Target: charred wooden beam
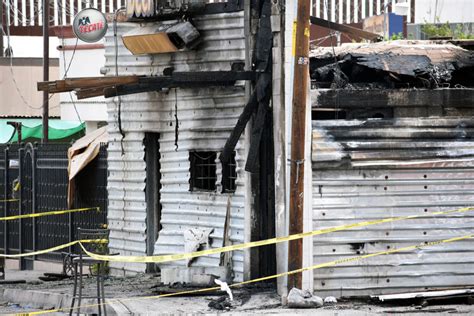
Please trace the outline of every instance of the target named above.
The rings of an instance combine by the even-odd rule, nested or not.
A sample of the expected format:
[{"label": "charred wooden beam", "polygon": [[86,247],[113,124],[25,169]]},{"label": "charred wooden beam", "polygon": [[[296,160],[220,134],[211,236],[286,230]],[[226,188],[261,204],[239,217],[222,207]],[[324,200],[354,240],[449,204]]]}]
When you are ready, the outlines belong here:
[{"label": "charred wooden beam", "polygon": [[240,116],[230,135],[225,144],[222,152],[219,158],[223,164],[229,162],[233,151],[239,139],[252,115],[257,108],[258,104],[257,95],[255,91],[254,91]]},{"label": "charred wooden beam", "polygon": [[126,95],[137,93],[147,92],[170,88],[196,88],[218,86],[225,86],[234,85],[236,81],[243,80],[255,80],[255,72],[251,71],[210,71],[206,72],[173,72],[168,76],[147,77],[139,78],[138,82],[133,84],[118,85],[113,87],[106,88],[104,91],[104,97],[110,97]]},{"label": "charred wooden beam", "polygon": [[433,107],[468,108],[474,107],[474,89],[470,88],[462,88],[456,89],[445,88],[441,89],[410,89],[360,90],[356,89],[352,90],[348,89],[316,89],[311,91],[312,109],[337,107],[338,108],[370,108],[393,107]]},{"label": "charred wooden beam", "polygon": [[271,74],[262,74],[257,82],[256,86],[249,100],[239,118],[235,126],[225,144],[222,152],[219,158],[223,163],[229,162],[233,151],[238,141],[253,113],[257,110],[259,103],[264,100],[268,93],[269,88],[271,83]]},{"label": "charred wooden beam", "polygon": [[53,81],[37,82],[37,91],[46,91],[50,93],[69,92],[78,89],[89,89],[122,84],[130,84],[137,83],[140,77],[138,76],[121,76],[117,77],[93,77],[71,78],[66,79],[62,80]]},{"label": "charred wooden beam", "polygon": [[377,34],[365,31],[357,28],[342,24],[336,23],[312,16],[310,18],[311,25],[312,24],[338,31],[355,36],[360,38],[369,40],[374,41],[380,41],[384,38]]},{"label": "charred wooden beam", "polygon": [[76,91],[76,98],[80,100],[89,98],[103,96],[104,94],[104,90],[108,88],[112,88],[113,86],[114,85],[111,85],[107,86],[103,86],[95,88],[81,89],[80,89]]},{"label": "charred wooden beam", "polygon": [[245,170],[252,173],[256,173],[258,169],[259,163],[258,159],[259,151],[261,144],[262,135],[265,127],[266,118],[270,111],[269,102],[271,94],[269,90],[264,99],[259,104],[257,114],[255,119],[253,122],[251,137],[250,142],[250,146],[248,154],[246,163]]}]

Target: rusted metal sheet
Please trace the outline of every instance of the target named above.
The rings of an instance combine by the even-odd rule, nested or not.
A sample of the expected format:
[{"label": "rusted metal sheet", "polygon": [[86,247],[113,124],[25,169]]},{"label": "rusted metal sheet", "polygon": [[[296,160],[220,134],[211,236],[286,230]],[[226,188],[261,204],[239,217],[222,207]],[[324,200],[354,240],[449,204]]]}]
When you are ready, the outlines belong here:
[{"label": "rusted metal sheet", "polygon": [[[474,230],[474,213],[453,214],[446,216],[429,216],[431,212],[452,210],[474,205],[474,142],[472,138],[474,120],[470,118],[453,117],[385,120],[346,121],[342,120],[320,121],[313,128],[313,228],[318,229],[364,221],[397,216],[414,215],[428,215],[428,217],[343,231],[320,236],[314,239],[314,264],[468,234]],[[388,294],[437,288],[446,288],[468,286],[474,282],[474,274],[471,269],[474,247],[470,240],[341,264],[334,267],[315,270],[314,279],[314,290],[321,295],[350,296]]]},{"label": "rusted metal sheet", "polygon": [[[220,180],[222,176],[221,164],[217,163],[218,188],[216,192],[189,192],[190,165],[188,154],[189,150],[220,151],[246,103],[243,85],[230,87],[197,89],[171,89],[166,92],[152,92],[135,94],[121,97],[121,121],[125,136],[122,142],[118,122],[118,98],[108,99],[109,127],[109,207],[110,247],[116,252],[127,255],[146,255],[146,216],[145,187],[146,169],[143,140],[146,132],[159,132],[161,176],[161,230],[155,246],[155,254],[164,254],[184,252],[184,232],[191,228],[214,229],[210,236],[210,247],[222,247],[228,195],[220,192]],[[117,64],[114,55],[115,50],[113,33],[109,32],[106,39],[106,70],[113,75],[117,66],[119,74],[138,75],[162,75],[165,68],[172,67],[177,71],[229,71],[233,62],[243,62],[245,58],[244,17],[243,12],[196,17],[192,20],[204,39],[202,45],[195,51],[186,51],[169,54],[134,56],[119,42]],[[237,188],[230,200],[230,243],[240,243],[244,241],[244,215],[247,196],[244,189],[247,179],[244,169],[247,146],[242,137],[236,147],[237,177]],[[145,272],[145,265],[113,263],[112,268],[113,273]],[[232,254],[232,265],[236,280],[243,280],[243,251]],[[190,267],[206,267],[213,268],[219,266],[220,259],[218,255],[195,259]],[[137,25],[130,23],[118,23],[118,34],[125,34]],[[179,129],[178,148],[175,147],[175,113],[178,119]],[[185,267],[185,261],[168,263],[165,267]]]}]

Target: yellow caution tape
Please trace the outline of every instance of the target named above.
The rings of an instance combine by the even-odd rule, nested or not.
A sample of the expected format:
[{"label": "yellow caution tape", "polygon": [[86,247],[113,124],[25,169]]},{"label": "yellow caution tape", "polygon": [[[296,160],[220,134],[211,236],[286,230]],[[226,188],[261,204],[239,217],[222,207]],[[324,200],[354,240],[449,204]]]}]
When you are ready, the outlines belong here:
[{"label": "yellow caution tape", "polygon": [[280,243],[312,236],[326,234],[339,231],[385,223],[411,219],[431,217],[437,215],[444,215],[472,211],[474,207],[467,207],[455,210],[434,212],[429,214],[405,216],[388,218],[370,221],[361,222],[333,227],[319,230],[282,237],[271,238],[264,240],[245,243],[187,253],[155,256],[111,256],[95,254],[86,250],[81,244],[81,246],[87,255],[97,260],[116,262],[141,263],[160,263],[195,258],[197,257],[244,249]]},{"label": "yellow caution tape", "polygon": [[317,269],[325,268],[335,266],[339,264],[351,262],[378,256],[385,255],[389,255],[395,253],[407,251],[424,248],[431,246],[460,241],[472,238],[474,237],[474,234],[468,235],[430,242],[423,243],[416,245],[399,248],[363,255],[355,257],[340,259],[329,262],[318,264],[312,266],[299,269],[274,275],[246,281],[241,282],[237,284],[228,285],[231,287],[239,286],[257,282],[259,282],[277,278],[280,277],[300,273],[306,271]]},{"label": "yellow caution tape", "polygon": [[83,240],[78,240],[67,243],[50,248],[42,250],[31,252],[19,254],[0,254],[0,258],[11,258],[11,259],[31,256],[35,256],[48,253],[53,252],[69,247],[73,246],[80,243],[106,243],[109,241],[105,239],[85,239]]},{"label": "yellow caution tape", "polygon": [[19,199],[3,199],[5,200],[0,200],[0,202],[12,202],[19,201]]},{"label": "yellow caution tape", "polygon": [[[395,253],[414,250],[442,244],[460,241],[472,238],[474,238],[474,234],[466,235],[465,236],[455,237],[447,239],[399,248],[353,257],[340,259],[303,268],[273,275],[245,281],[229,285],[232,288],[273,279],[299,273],[306,271],[330,267],[345,263],[356,261],[384,255],[389,255]],[[82,306],[80,308],[89,308],[107,305],[113,303],[151,299],[157,299],[167,297],[193,294],[213,291],[221,289],[219,285],[215,287],[205,288],[196,290],[192,290],[180,292],[163,294],[159,295],[116,299],[109,299],[105,302],[100,304],[93,304]],[[78,308],[76,307],[73,308],[64,308],[38,311],[29,313],[17,314],[18,315],[39,315],[43,314],[69,311]]]},{"label": "yellow caution tape", "polygon": [[28,214],[16,215],[4,217],[0,217],[0,221],[16,220],[18,219],[33,218],[46,216],[57,215],[87,211],[94,210],[100,211],[100,207],[94,207],[92,208],[83,208],[64,210],[51,211],[47,212]]},{"label": "yellow caution tape", "polygon": [[13,189],[13,191],[17,192],[18,191],[20,190],[21,186],[20,182],[18,181],[15,185]]}]

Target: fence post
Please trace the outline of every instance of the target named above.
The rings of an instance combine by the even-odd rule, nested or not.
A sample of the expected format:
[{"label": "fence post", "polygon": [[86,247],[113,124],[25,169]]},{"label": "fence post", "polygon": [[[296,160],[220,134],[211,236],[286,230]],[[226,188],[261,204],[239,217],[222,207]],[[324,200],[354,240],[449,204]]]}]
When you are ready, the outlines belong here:
[{"label": "fence post", "polygon": [[[32,206],[32,213],[36,213],[37,208],[36,207],[36,156],[37,144],[33,145],[30,142],[29,144],[31,148],[32,172],[32,179],[31,188],[32,192],[31,196],[32,202],[31,200]],[[37,233],[37,219],[33,217],[32,224],[32,236],[33,240],[32,245],[33,251],[37,250],[36,244],[37,245],[36,241]],[[33,260],[37,260],[37,256],[33,256]]]},{"label": "fence post", "polygon": [[[4,205],[4,213],[6,217],[8,213],[8,201],[7,195],[8,197],[9,169],[9,148],[7,145],[4,151],[5,155],[4,158],[5,162],[4,187],[4,194],[5,198]],[[8,227],[8,221],[4,221],[3,223],[4,227],[4,253],[8,255],[8,234],[9,236]]]},{"label": "fence post", "polygon": [[[19,174],[18,178],[19,178],[20,183],[19,198],[19,215],[23,215],[23,191],[24,187],[23,178],[24,178],[23,171],[24,152],[24,148],[20,147],[18,150]],[[24,251],[23,240],[23,221],[21,218],[18,220],[19,226],[19,253],[23,253]],[[24,258],[20,258],[20,270],[26,270],[26,263]]]}]

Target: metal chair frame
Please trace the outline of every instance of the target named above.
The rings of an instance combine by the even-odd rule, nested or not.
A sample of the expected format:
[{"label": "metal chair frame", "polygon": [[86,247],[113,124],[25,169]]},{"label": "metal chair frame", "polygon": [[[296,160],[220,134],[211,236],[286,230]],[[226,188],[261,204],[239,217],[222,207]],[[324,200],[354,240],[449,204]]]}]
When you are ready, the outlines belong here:
[{"label": "metal chair frame", "polygon": [[[73,315],[74,307],[77,298],[78,305],[76,309],[77,311],[77,316],[80,316],[80,311],[82,298],[83,276],[83,268],[84,264],[89,265],[89,271],[91,272],[90,267],[95,264],[97,267],[96,281],[97,279],[97,291],[98,315],[102,316],[102,310],[104,315],[107,316],[107,313],[105,303],[104,280],[106,276],[105,273],[105,262],[103,261],[93,259],[89,256],[85,256],[81,248],[78,255],[73,255],[72,261],[74,268],[74,284],[73,295],[69,315]],[[108,240],[110,231],[107,229],[85,229],[77,228],[77,235],[79,240],[92,239]],[[102,243],[89,243],[83,245],[87,250],[99,254],[108,255],[109,251],[107,245]]]}]

